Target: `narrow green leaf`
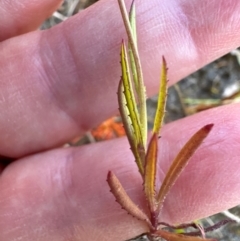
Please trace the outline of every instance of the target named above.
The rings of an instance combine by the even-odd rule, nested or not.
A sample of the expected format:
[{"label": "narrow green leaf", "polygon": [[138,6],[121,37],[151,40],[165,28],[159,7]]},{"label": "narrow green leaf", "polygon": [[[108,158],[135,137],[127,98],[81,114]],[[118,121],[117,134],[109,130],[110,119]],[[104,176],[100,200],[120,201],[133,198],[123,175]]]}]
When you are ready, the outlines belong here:
[{"label": "narrow green leaf", "polygon": [[134,217],[140,220],[144,221],[148,224],[151,229],[152,227],[151,223],[147,215],[140,209],[138,207],[130,198],[122,186],[120,182],[113,172],[109,171],[107,179],[107,181],[110,187],[111,191],[115,197],[117,202],[121,205],[121,207]]},{"label": "narrow green leaf", "polygon": [[164,200],[170,189],[173,185],[184,168],[187,164],[189,160],[189,159],[200,145],[205,138],[207,137],[211,130],[213,126],[213,124],[208,124],[203,127],[193,135],[180,151],[174,160],[169,169],[164,179],[157,197],[158,205],[158,213],[159,213],[162,207]]},{"label": "narrow green leaf", "polygon": [[155,116],[154,123],[153,131],[154,133],[159,134],[161,126],[162,126],[164,118],[165,113],[165,109],[167,97],[167,68],[165,59],[163,56],[162,61],[162,65],[161,76],[160,87],[159,91],[157,108]]},{"label": "narrow green leaf", "polygon": [[140,121],[141,125],[144,147],[146,150],[147,136],[147,120],[146,101],[146,96],[145,91],[146,93],[145,87],[143,81],[143,77],[141,63],[139,57],[139,55],[136,44],[135,45],[134,37],[128,15],[125,4],[123,0],[118,0],[119,5],[123,20],[128,37],[128,41],[130,45],[132,52],[136,69],[138,84],[137,94],[139,97],[139,103]]},{"label": "narrow green leaf", "polygon": [[118,90],[118,97],[119,109],[122,119],[125,131],[133,154],[140,173],[143,177],[144,172],[143,163],[143,159],[140,155],[138,151],[138,143],[136,142],[135,135],[132,122],[130,116],[129,117],[130,114],[127,105],[124,93],[123,94],[124,89],[123,87],[123,83],[122,78],[119,83]]},{"label": "narrow green leaf", "polygon": [[143,143],[143,140],[141,126],[140,122],[139,117],[136,100],[135,99],[134,92],[132,87],[131,78],[129,72],[129,67],[126,50],[125,43],[123,42],[121,50],[121,60],[122,74],[123,92],[126,100],[126,104],[129,111],[129,115],[132,123],[137,144],[142,143]]},{"label": "narrow green leaf", "polygon": [[137,74],[136,67],[132,51],[130,46],[128,46],[129,56],[131,71],[133,77],[134,89],[136,93],[136,99],[139,104],[140,97],[139,94],[139,86]]},{"label": "narrow green leaf", "polygon": [[123,82],[121,77],[120,83],[119,81],[117,96],[118,94],[118,99],[119,109],[122,119],[125,131],[128,139],[131,146],[136,146],[137,144],[135,140],[135,136],[133,126],[131,120],[129,111],[124,93]]},{"label": "narrow green leaf", "polygon": [[144,185],[144,190],[149,206],[151,213],[153,213],[155,212],[157,207],[156,194],[155,186],[157,158],[157,154],[158,148],[157,141],[158,139],[156,134],[153,134],[149,144],[145,160]]}]

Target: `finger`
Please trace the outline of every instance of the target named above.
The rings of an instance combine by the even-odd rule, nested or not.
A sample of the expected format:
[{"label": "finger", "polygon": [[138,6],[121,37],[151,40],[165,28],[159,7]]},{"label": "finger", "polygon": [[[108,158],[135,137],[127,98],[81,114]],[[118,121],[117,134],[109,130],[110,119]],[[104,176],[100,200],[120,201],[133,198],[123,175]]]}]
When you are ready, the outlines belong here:
[{"label": "finger", "polygon": [[[0,61],[1,90],[0,113],[0,131],[1,135],[0,146],[0,154],[5,156],[16,157],[39,151],[59,145],[95,126],[117,111],[116,92],[120,74],[119,61],[119,53],[121,38],[125,36],[122,22],[116,1],[100,1],[95,5],[60,25],[48,31],[31,33],[0,44],[3,55]],[[228,2],[228,8],[224,6],[224,1],[211,1],[207,9],[201,1],[188,2],[182,1],[164,1],[160,4],[153,0],[144,5],[144,1],[138,4],[139,44],[146,83],[150,94],[156,93],[159,80],[160,59],[163,53],[168,61],[170,79],[172,83],[200,67],[204,64],[225,53],[239,44],[238,30],[240,26],[239,16],[240,4],[238,0]],[[192,13],[193,8],[199,10]]]},{"label": "finger", "polygon": [[10,1],[4,0],[0,2],[0,14],[1,18],[0,29],[0,41],[31,31],[37,29],[43,21],[49,17],[57,8],[61,4],[62,0],[56,0],[30,1],[24,0],[20,1],[14,0],[16,1]]},{"label": "finger", "polygon": [[[103,240],[110,241],[127,239],[146,231],[146,226],[140,221],[131,217],[116,202],[106,182],[107,173],[110,169],[115,173],[130,196],[141,209],[146,210],[145,199],[142,189],[142,181],[125,138],[76,148],[56,150],[28,157],[12,164],[5,169],[1,176],[0,183],[0,240],[11,240],[22,237],[25,241],[36,240],[73,240]],[[174,157],[191,135],[204,125],[212,122],[216,123],[213,130],[191,159],[189,164],[176,182],[170,193],[165,200],[164,207],[160,220],[174,224],[195,220],[234,206],[239,203],[240,172],[239,157],[240,153],[239,144],[240,140],[239,136],[240,126],[237,117],[240,113],[238,104],[230,107],[223,107],[201,113],[167,125],[164,127],[159,145],[159,164],[162,171],[158,171],[158,178],[162,178]]]}]

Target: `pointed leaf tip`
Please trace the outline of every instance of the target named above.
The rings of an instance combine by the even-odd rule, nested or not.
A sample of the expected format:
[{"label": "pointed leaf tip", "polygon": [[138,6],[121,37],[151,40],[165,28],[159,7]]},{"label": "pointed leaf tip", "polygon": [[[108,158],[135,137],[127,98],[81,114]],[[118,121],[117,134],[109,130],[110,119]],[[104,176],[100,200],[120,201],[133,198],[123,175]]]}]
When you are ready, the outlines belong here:
[{"label": "pointed leaf tip", "polygon": [[135,0],[132,0],[131,7],[135,5]]},{"label": "pointed leaf tip", "polygon": [[213,126],[213,124],[208,124],[203,127],[196,132],[188,141],[183,147],[177,155],[170,167],[164,179],[161,187],[157,197],[158,202],[158,210],[160,211],[162,207],[165,198],[171,188],[172,187],[184,168],[188,163],[190,158],[201,144],[206,137],[207,137]]},{"label": "pointed leaf tip", "polygon": [[212,129],[214,125],[213,123],[209,124],[208,124],[203,127],[203,128],[206,132],[210,132]]},{"label": "pointed leaf tip", "polygon": [[162,59],[163,65],[165,65],[166,67],[167,63],[166,65],[166,60],[163,54]]}]

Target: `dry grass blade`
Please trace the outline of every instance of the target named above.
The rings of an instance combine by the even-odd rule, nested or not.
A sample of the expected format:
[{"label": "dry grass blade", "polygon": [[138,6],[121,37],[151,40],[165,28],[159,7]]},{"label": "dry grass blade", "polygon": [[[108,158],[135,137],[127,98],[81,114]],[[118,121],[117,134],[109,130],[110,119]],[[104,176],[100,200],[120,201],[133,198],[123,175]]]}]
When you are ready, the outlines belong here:
[{"label": "dry grass blade", "polygon": [[151,213],[153,213],[155,212],[157,207],[156,196],[155,184],[156,174],[157,157],[158,145],[157,141],[158,139],[156,134],[153,134],[152,138],[151,138],[146,156],[145,162],[144,185],[144,190],[149,206]]},{"label": "dry grass blade", "polygon": [[159,207],[159,211],[161,210],[163,202],[170,189],[173,185],[180,174],[184,168],[187,164],[190,158],[202,142],[207,136],[211,130],[213,126],[213,124],[210,124],[206,125],[194,134],[190,139],[184,146],[178,154],[173,162],[170,167],[164,179],[159,192],[157,199]]},{"label": "dry grass blade", "polygon": [[151,228],[151,223],[147,215],[140,209],[138,207],[130,198],[124,189],[116,176],[110,171],[109,171],[107,179],[107,181],[110,187],[111,191],[115,197],[117,202],[121,205],[121,207],[134,217],[140,220],[145,221]]},{"label": "dry grass blade", "polygon": [[155,232],[156,236],[158,237],[158,236],[163,238],[167,241],[217,241],[214,239],[205,239],[198,237],[188,236],[180,234],[172,233],[171,233],[163,230],[159,230]]}]

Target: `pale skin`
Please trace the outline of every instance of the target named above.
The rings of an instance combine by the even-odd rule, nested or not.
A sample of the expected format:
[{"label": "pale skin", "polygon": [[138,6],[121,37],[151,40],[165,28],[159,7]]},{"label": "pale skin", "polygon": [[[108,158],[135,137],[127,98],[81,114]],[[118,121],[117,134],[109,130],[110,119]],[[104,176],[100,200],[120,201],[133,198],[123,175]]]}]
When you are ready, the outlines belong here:
[{"label": "pale skin", "polygon": [[[121,40],[125,34],[116,0],[103,0],[60,25],[47,31],[34,31],[57,7],[61,1],[57,0],[27,1],[10,1],[2,0],[0,4],[1,23],[0,28],[0,122],[0,154],[16,160],[4,168],[0,177],[0,240],[50,241],[104,240],[111,241],[127,239],[146,231],[144,224],[126,214],[115,201],[106,182],[107,171],[112,170],[116,174],[134,201],[144,208],[141,180],[127,142],[126,138],[74,148],[61,149],[61,145],[92,128],[117,112],[117,86],[120,76],[119,55]],[[151,0],[148,1],[136,1],[138,21],[140,54],[142,59],[145,79],[149,95],[155,94],[158,88],[161,57],[163,53],[168,63],[170,85],[206,64],[240,45],[239,31],[240,25],[240,0],[185,1]],[[236,205],[240,203],[240,127],[239,123],[240,109],[239,103],[214,109],[174,122],[163,127],[160,149],[161,168],[158,173],[161,181],[169,165],[181,147],[193,133],[206,124],[214,123],[213,130],[196,153],[168,196],[160,220],[172,223],[181,223],[204,217]]]}]

